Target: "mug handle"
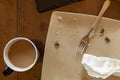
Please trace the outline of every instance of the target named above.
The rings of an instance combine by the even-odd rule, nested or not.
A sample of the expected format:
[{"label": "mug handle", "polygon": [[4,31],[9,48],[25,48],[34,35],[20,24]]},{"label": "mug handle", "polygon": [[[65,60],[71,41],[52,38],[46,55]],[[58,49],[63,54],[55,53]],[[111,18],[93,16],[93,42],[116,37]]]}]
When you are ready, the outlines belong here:
[{"label": "mug handle", "polygon": [[7,76],[11,74],[13,71],[13,70],[8,67],[7,66],[3,72],[3,75]]}]

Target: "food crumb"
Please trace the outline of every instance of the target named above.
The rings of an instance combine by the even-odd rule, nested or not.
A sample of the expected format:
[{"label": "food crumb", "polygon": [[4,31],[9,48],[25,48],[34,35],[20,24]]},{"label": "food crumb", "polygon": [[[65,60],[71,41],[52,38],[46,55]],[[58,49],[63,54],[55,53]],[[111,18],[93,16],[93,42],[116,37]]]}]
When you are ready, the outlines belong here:
[{"label": "food crumb", "polygon": [[59,30],[62,30],[62,26],[59,26]]},{"label": "food crumb", "polygon": [[55,47],[58,48],[59,48],[60,44],[59,45],[58,41],[55,42]]},{"label": "food crumb", "polygon": [[105,41],[108,45],[110,43],[110,39],[107,37],[105,37]]},{"label": "food crumb", "polygon": [[62,17],[60,16],[57,17],[58,21],[62,21]]},{"label": "food crumb", "polygon": [[73,19],[76,23],[77,19],[77,18],[73,18]]},{"label": "food crumb", "polygon": [[102,28],[100,32],[100,35],[98,36],[102,37],[104,34],[104,29]]},{"label": "food crumb", "polygon": [[56,35],[59,35],[59,32],[57,30]]}]

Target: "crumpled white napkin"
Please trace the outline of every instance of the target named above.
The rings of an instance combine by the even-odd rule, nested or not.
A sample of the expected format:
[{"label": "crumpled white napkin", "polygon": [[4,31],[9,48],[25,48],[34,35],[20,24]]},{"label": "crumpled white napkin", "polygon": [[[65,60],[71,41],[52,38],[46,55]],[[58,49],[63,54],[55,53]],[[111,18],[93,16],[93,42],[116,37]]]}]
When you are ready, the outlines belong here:
[{"label": "crumpled white napkin", "polygon": [[82,62],[81,62],[86,70],[87,70],[88,75],[93,77],[100,78],[104,79],[110,76],[111,75],[119,76],[120,78],[120,60],[110,58],[106,57],[98,57],[88,54],[84,54],[83,57]]}]

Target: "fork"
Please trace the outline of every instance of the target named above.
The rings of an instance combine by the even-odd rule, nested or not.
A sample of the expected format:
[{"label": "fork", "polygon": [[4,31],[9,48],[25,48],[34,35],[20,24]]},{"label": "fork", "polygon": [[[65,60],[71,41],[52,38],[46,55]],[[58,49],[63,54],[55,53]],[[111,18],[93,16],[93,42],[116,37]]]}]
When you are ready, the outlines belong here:
[{"label": "fork", "polygon": [[98,24],[98,23],[100,20],[102,16],[109,6],[110,4],[110,0],[106,0],[103,5],[99,13],[97,18],[91,27],[91,28],[87,34],[87,35],[84,36],[81,40],[76,50],[77,50],[77,53],[81,53],[82,54],[84,52],[88,45],[90,40],[90,35],[93,30],[95,30]]}]

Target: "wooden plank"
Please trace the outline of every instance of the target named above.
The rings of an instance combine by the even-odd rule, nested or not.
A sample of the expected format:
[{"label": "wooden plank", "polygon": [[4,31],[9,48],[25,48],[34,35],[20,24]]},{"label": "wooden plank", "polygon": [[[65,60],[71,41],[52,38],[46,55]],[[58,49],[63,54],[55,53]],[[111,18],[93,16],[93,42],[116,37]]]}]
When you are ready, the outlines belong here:
[{"label": "wooden plank", "polygon": [[[23,36],[36,41],[38,46],[40,46],[41,42],[43,43],[41,44],[45,44],[47,33],[49,25],[49,23],[51,15],[52,12],[57,10],[58,11],[64,11],[73,12],[82,13],[86,14],[97,15],[97,14],[99,11],[104,1],[105,0],[83,0],[79,2],[74,3],[69,5],[67,5],[63,7],[58,8],[53,10],[42,13],[38,13],[37,9],[36,8],[35,0],[18,0],[18,36]],[[18,80],[36,80],[40,79],[42,65],[42,61],[39,61],[32,69],[26,72],[22,73],[18,73]],[[112,2],[111,8],[108,9],[104,16],[107,17],[116,19],[120,19],[120,14],[119,16],[120,10],[118,9],[119,7],[119,3],[117,3],[113,1],[113,4]],[[42,53],[40,53],[40,56],[44,54]],[[116,9],[113,8],[118,8]]]},{"label": "wooden plank", "polygon": [[107,12],[106,12],[104,16],[115,19],[120,20],[120,14],[119,16],[120,10],[120,1],[114,0],[112,0],[111,4]]},{"label": "wooden plank", "polygon": [[17,78],[17,73],[15,72],[9,76],[7,77],[5,77],[2,73],[6,66],[6,65],[3,59],[3,50],[7,42],[11,39],[15,37],[16,37],[17,32],[17,28],[16,24],[17,26],[16,19],[17,19],[16,14],[16,0],[0,0],[0,74],[1,72],[0,76],[0,80],[16,80]]},{"label": "wooden plank", "polygon": [[[21,36],[26,37],[34,41],[37,45],[40,50],[39,49],[40,55],[40,57],[42,57],[41,54],[42,56],[43,52],[41,52],[41,43],[44,44],[46,39],[47,32],[48,26],[50,16],[51,15],[47,13],[47,14],[42,15],[37,12],[35,2],[34,0],[18,0],[18,16],[19,14],[18,19],[18,36]],[[40,80],[41,76],[42,62],[40,59],[39,62],[30,70],[22,73],[18,73],[18,80]]]}]

